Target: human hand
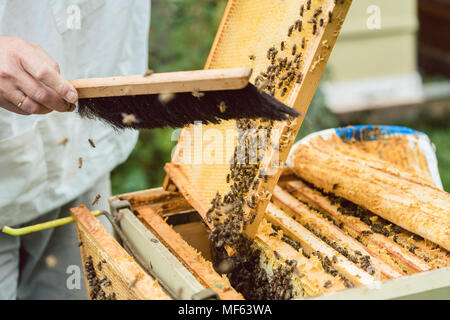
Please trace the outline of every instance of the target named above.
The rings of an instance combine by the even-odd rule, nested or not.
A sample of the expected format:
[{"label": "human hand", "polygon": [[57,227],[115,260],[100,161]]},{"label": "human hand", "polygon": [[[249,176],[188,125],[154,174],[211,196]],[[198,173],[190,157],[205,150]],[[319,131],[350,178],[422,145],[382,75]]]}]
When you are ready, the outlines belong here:
[{"label": "human hand", "polygon": [[9,111],[24,115],[35,114],[43,114],[48,113],[54,110],[62,112],[71,111],[75,108],[73,105],[78,99],[77,92],[70,82],[64,79],[60,74],[60,70],[58,65],[54,60],[50,58],[42,48],[36,44],[19,38],[0,36],[0,106]]}]

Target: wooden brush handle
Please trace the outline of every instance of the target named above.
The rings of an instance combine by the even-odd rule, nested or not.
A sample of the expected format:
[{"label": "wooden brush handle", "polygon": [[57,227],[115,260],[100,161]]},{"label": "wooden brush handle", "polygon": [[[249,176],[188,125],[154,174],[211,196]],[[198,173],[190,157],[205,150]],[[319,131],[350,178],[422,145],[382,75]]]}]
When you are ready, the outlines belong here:
[{"label": "wooden brush handle", "polygon": [[252,72],[252,68],[231,68],[227,69],[218,69],[161,73],[155,73],[148,76],[141,75],[123,76],[104,78],[79,79],[70,81],[78,91],[79,98],[95,98],[119,96],[140,95],[167,93],[202,91],[236,90],[241,89],[247,86]]}]

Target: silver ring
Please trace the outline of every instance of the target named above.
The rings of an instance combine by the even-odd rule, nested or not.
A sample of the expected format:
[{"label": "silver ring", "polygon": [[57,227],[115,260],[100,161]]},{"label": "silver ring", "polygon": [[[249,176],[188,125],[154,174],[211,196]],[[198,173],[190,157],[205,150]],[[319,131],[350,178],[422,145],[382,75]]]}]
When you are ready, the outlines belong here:
[{"label": "silver ring", "polygon": [[17,106],[20,110],[24,102],[27,97],[28,96],[24,96],[22,99],[17,105]]}]

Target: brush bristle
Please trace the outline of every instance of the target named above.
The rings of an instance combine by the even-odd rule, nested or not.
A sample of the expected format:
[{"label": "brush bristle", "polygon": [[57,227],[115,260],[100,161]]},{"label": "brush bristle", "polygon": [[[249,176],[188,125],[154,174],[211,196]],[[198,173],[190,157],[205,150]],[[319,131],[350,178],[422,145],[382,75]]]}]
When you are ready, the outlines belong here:
[{"label": "brush bristle", "polygon": [[300,116],[298,112],[265,93],[259,91],[254,85],[250,84],[241,90],[203,92],[199,94],[187,93],[182,93],[163,95],[146,95],[115,97],[79,99],[78,112],[82,117],[102,119],[116,128],[122,129],[126,128],[143,129],[149,129],[167,127],[183,127],[200,120],[205,124],[209,123],[218,124],[221,120],[266,118],[272,120],[285,120],[290,116],[295,117]]}]

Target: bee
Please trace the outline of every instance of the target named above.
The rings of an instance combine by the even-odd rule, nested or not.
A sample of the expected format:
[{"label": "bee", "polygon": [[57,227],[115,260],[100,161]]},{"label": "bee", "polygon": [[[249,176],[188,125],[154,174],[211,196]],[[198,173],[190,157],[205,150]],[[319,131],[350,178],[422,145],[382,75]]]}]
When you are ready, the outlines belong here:
[{"label": "bee", "polygon": [[281,51],[284,51],[285,45],[285,41],[281,41],[280,45]]},{"label": "bee", "polygon": [[314,24],[313,26],[313,30],[312,34],[315,35],[317,31],[317,24]]},{"label": "bee", "polygon": [[169,103],[171,101],[175,98],[175,94],[173,93],[161,93],[158,95],[158,99],[160,103],[165,104]]},{"label": "bee", "polygon": [[294,25],[293,25],[289,27],[288,33],[288,37],[290,37],[291,36],[294,29]]},{"label": "bee", "polygon": [[193,96],[199,99],[203,97],[205,94],[201,92],[197,89],[195,89],[192,93]]},{"label": "bee", "polygon": [[101,195],[99,194],[97,194],[92,202],[91,206],[92,205],[93,206],[97,204],[101,197]]},{"label": "bee", "polygon": [[65,146],[67,144],[68,140],[68,138],[63,138],[58,144],[58,145],[62,145]]},{"label": "bee", "polygon": [[309,10],[311,9],[311,0],[307,0],[306,5],[306,9]]},{"label": "bee", "polygon": [[304,13],[304,5],[301,5],[300,10],[300,16],[303,17]]},{"label": "bee", "polygon": [[302,41],[301,45],[302,49],[305,49],[306,40],[304,36],[302,39]]},{"label": "bee", "polygon": [[299,72],[297,76],[296,84],[297,83],[301,83],[303,75],[302,76],[302,72]]},{"label": "bee", "polygon": [[334,183],[332,189],[335,190],[336,190],[338,186],[337,182],[335,185]]},{"label": "bee", "polygon": [[273,65],[275,60],[277,53],[278,55],[278,50],[277,50],[274,48],[272,48],[272,63]]},{"label": "bee", "polygon": [[302,21],[300,20],[298,24],[298,27],[297,28],[300,33],[302,30]]},{"label": "bee", "polygon": [[94,141],[92,139],[88,139],[88,141],[93,148],[96,148]]},{"label": "bee", "polygon": [[136,118],[134,114],[131,114],[121,113],[122,119],[122,123],[126,125],[133,125],[131,124],[139,122]]},{"label": "bee", "polygon": [[252,61],[256,59],[256,56],[254,55],[250,55],[249,57],[250,61],[251,59]]},{"label": "bee", "polygon": [[311,19],[310,20],[309,18],[308,23],[317,24],[317,20],[314,18]]},{"label": "bee", "polygon": [[320,7],[316,9],[313,15],[314,18],[315,16],[315,18],[323,12],[322,7]]},{"label": "bee", "polygon": [[84,158],[80,157],[78,159],[78,168],[81,169],[83,164],[83,159]]},{"label": "bee", "polygon": [[274,250],[274,255],[277,260],[281,259],[280,258],[280,256],[276,250]]},{"label": "bee", "polygon": [[150,69],[148,69],[144,75],[143,76],[143,77],[147,77],[153,74],[154,74],[154,70]]},{"label": "bee", "polygon": [[295,55],[297,50],[297,47],[295,43],[292,48],[292,55]]},{"label": "bee", "polygon": [[231,182],[230,181],[230,174],[228,174],[226,178],[227,183]]},{"label": "bee", "polygon": [[319,23],[321,27],[324,25],[324,20],[322,17],[320,20],[320,23]]},{"label": "bee", "polygon": [[128,287],[129,289],[133,288],[136,284],[138,280],[136,277],[130,284]]},{"label": "bee", "polygon": [[329,23],[333,23],[332,22],[333,15],[331,11],[329,11],[328,14],[328,19]]},{"label": "bee", "polygon": [[227,108],[227,106],[224,101],[221,101],[218,107],[219,107],[219,109],[221,113],[225,113]]},{"label": "bee", "polygon": [[287,88],[283,88],[281,95],[281,97],[284,97],[285,96],[287,92]]}]

